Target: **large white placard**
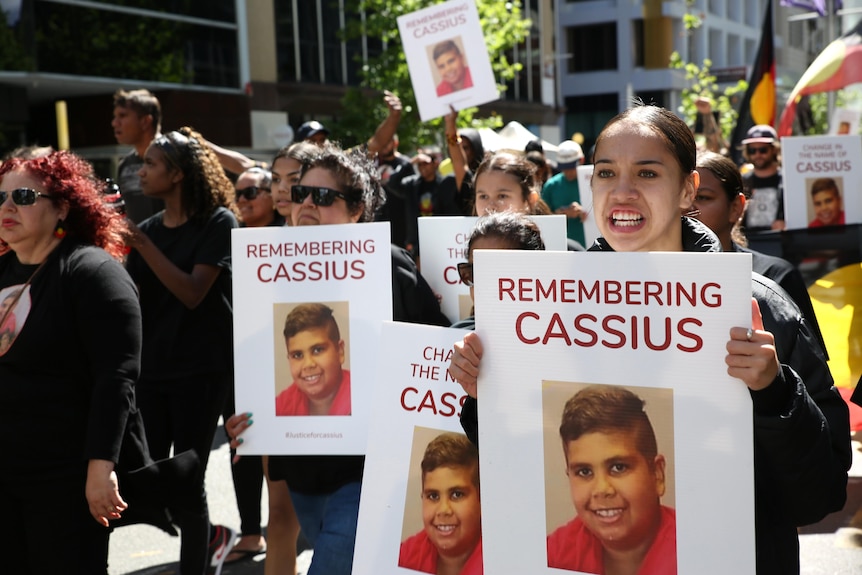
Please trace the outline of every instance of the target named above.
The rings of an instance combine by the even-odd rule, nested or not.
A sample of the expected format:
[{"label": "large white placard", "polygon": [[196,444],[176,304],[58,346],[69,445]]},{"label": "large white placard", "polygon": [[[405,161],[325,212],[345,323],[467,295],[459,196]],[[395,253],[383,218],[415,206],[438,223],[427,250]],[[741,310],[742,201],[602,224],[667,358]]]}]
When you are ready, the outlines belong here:
[{"label": "large white placard", "polygon": [[420,115],[423,122],[448,114],[452,105],[457,110],[497,100],[499,96],[476,6],[474,0],[451,0],[399,17],[397,21]]},{"label": "large white placard", "polygon": [[[727,375],[725,357],[730,327],[751,325],[751,263],[748,254],[646,253],[554,253],[482,250],[474,254],[477,332],[484,347],[479,385],[480,457],[482,480],[484,562],[487,573],[567,573],[549,566],[548,536],[561,526],[574,520],[576,513],[559,430],[564,402],[587,385],[625,387],[646,402],[646,411],[655,429],[659,453],[667,460],[662,515],[675,508],[678,574],[755,573],[752,404],[745,384]],[[589,518],[617,526],[639,508],[632,498],[608,496],[610,509],[583,507],[582,520],[589,530]],[[568,452],[578,462],[608,461],[608,474],[635,467],[633,461],[609,456],[604,446],[589,454]],[[588,476],[585,470],[569,468],[570,478]],[[653,514],[658,508],[654,491],[648,507]],[[581,437],[612,437],[602,432],[589,433]]]},{"label": "large white placard", "polygon": [[[287,228],[241,228],[232,232],[233,292],[236,411],[253,413],[253,424],[245,433],[239,454],[364,454],[381,323],[392,319],[391,250],[388,222]],[[329,415],[314,415],[307,398],[325,398],[334,388],[337,392]],[[337,342],[328,320],[320,327],[320,304],[331,310],[339,334]],[[284,337],[287,317],[291,318],[291,338]]]},{"label": "large white placard", "polygon": [[[385,573],[417,573],[413,569],[399,566],[399,551],[403,542],[423,531],[421,462],[426,448],[431,440],[447,432],[463,433],[459,422],[461,404],[466,396],[460,386],[452,379],[447,370],[453,344],[464,337],[466,330],[393,322],[385,322],[383,326],[379,359],[378,377],[375,388],[360,506],[354,558],[353,575]],[[452,537],[465,535],[457,532]]]},{"label": "large white placard", "polygon": [[594,165],[588,164],[586,165],[581,165],[577,167],[577,176],[579,187],[580,202],[583,208],[588,214],[586,220],[584,220],[585,245],[584,247],[588,249],[601,235],[598,229],[594,207],[593,196],[591,186],[591,180],[594,170]]},{"label": "large white placard", "polygon": [[810,228],[857,223],[862,223],[862,196],[858,192],[858,185],[862,178],[862,135],[836,135],[832,136],[802,136],[782,138],[782,166],[786,227],[790,229]]},{"label": "large white placard", "polygon": [[[418,218],[418,225],[421,254],[422,275],[434,291],[441,296],[441,311],[453,322],[471,316],[472,303],[468,287],[461,282],[457,269],[457,263],[467,261],[467,245],[472,229],[478,218],[470,216],[436,216]],[[547,250],[565,251],[567,247],[566,224],[564,215],[550,215],[548,216],[531,216],[539,228]]]}]

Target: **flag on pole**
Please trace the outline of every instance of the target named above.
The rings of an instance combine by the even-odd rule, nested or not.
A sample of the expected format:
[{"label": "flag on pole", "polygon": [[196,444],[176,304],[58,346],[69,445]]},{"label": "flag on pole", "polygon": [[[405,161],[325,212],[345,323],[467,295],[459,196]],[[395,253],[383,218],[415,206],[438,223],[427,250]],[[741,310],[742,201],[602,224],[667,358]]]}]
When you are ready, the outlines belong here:
[{"label": "flag on pole", "polygon": [[[819,13],[821,16],[825,16],[827,12],[826,0],[781,0],[780,5],[788,7],[796,7]],[[835,9],[837,10],[841,8],[841,0],[835,0]]]},{"label": "flag on pole", "polygon": [[748,87],[741,104],[738,115],[737,123],[731,138],[731,152],[735,161],[742,163],[740,145],[748,130],[755,125],[767,125],[774,126],[776,109],[775,68],[775,60],[772,1],[768,2],[762,30],[761,38],[756,57],[748,83]]},{"label": "flag on pole", "polygon": [[780,120],[778,132],[779,136],[786,136],[791,134],[797,106],[802,97],[809,94],[839,90],[848,85],[862,81],[862,20],[854,28],[828,45],[816,58],[802,76],[790,94]]}]

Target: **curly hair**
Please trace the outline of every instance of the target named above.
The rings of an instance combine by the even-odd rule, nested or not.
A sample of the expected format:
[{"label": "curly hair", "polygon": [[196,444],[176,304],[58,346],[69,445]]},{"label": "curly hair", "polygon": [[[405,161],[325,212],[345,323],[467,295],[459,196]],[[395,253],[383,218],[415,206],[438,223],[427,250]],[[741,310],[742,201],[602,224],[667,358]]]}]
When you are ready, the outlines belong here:
[{"label": "curly hair", "polygon": [[312,157],[303,170],[303,175],[313,168],[320,168],[329,171],[343,189],[339,190],[348,195],[347,205],[349,213],[354,214],[361,210],[360,222],[369,222],[373,220],[374,215],[386,201],[381,181],[372,161],[360,150],[350,150],[346,151],[331,143],[327,143],[321,147],[316,155]]},{"label": "curly hair", "polygon": [[64,223],[68,236],[84,244],[94,245],[103,249],[118,260],[124,258],[125,250],[124,233],[127,229],[124,218],[104,202],[102,195],[104,184],[95,175],[92,165],[82,158],[68,151],[57,151],[44,156],[29,159],[13,158],[0,165],[0,180],[9,172],[23,170],[40,181],[56,206],[64,204],[68,205],[68,213]]},{"label": "curly hair", "polygon": [[181,199],[182,209],[190,220],[205,222],[218,207],[225,207],[238,216],[238,211],[233,200],[234,187],[222,168],[215,153],[206,145],[202,136],[191,127],[183,127],[177,130],[156,137],[151,144],[161,150],[169,168],[180,170],[184,176],[182,183]]}]

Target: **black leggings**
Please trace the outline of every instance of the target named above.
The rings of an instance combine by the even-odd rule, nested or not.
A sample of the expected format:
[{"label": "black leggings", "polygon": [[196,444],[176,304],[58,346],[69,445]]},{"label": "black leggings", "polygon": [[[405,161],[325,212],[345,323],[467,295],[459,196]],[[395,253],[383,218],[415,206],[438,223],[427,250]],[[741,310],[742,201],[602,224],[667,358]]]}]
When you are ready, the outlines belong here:
[{"label": "black leggings", "polygon": [[218,422],[232,378],[229,373],[210,373],[165,381],[149,381],[142,379],[136,387],[137,402],[143,418],[150,451],[154,459],[158,460],[169,456],[171,445],[177,454],[191,449],[196,452],[200,460],[199,472],[195,475],[191,484],[182,488],[190,494],[184,500],[184,506],[170,509],[182,531],[180,559],[180,572],[184,575],[203,575],[207,569],[208,545],[210,538],[210,526],[204,480],[208,460]]},{"label": "black leggings", "polygon": [[[243,455],[237,462],[231,465],[231,470],[236,499],[241,523],[241,532],[242,536],[251,535],[258,535],[262,534],[261,521],[261,504],[264,474],[262,464],[262,456],[256,455]],[[236,412],[233,386],[231,385],[228,391],[228,395],[223,415],[225,422]],[[236,450],[230,449],[231,462]]]}]

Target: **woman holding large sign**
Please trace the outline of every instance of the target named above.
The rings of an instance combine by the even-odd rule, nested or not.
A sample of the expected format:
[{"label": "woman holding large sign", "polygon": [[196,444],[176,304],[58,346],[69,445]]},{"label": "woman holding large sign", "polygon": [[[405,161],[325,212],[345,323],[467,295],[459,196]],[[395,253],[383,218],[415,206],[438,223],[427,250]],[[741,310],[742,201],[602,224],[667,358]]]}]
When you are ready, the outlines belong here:
[{"label": "woman holding large sign", "polygon": [[[832,379],[821,352],[796,307],[777,285],[757,274],[753,278],[752,327],[734,327],[729,334],[726,359],[728,374],[743,381],[750,391],[754,414],[757,572],[761,575],[799,573],[797,526],[813,523],[843,506],[850,458],[848,410],[832,385]],[[668,251],[721,252],[717,238],[701,223],[679,215],[691,209],[700,176],[695,169],[696,147],[689,127],[671,112],[655,106],[635,106],[612,119],[597,138],[592,186],[596,219],[602,236],[591,250],[637,252]],[[474,332],[456,346],[449,370],[469,395],[475,398],[483,345]],[[475,433],[478,421],[461,419],[466,431]],[[605,562],[618,559],[606,546]]]}]

